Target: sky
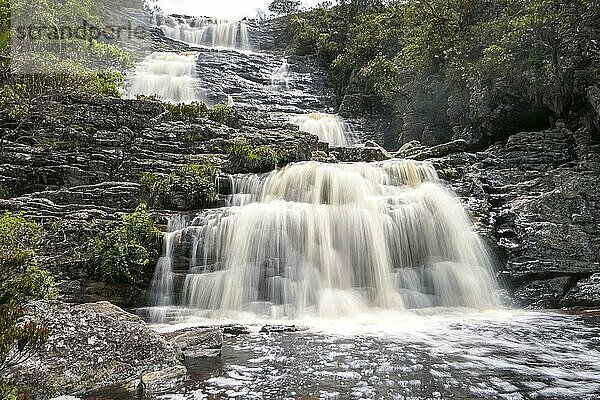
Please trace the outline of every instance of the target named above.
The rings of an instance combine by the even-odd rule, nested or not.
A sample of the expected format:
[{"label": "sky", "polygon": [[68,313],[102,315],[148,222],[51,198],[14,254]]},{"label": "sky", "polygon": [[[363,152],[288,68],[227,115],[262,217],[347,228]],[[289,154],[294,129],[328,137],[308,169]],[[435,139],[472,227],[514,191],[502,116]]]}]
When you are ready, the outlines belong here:
[{"label": "sky", "polygon": [[[189,15],[219,17],[223,17],[234,20],[238,20],[247,16],[252,17],[256,16],[256,9],[261,9],[267,11],[271,0],[158,0],[158,3],[163,10],[168,13],[177,13]],[[303,5],[310,6],[320,3],[323,0],[302,0]]]}]

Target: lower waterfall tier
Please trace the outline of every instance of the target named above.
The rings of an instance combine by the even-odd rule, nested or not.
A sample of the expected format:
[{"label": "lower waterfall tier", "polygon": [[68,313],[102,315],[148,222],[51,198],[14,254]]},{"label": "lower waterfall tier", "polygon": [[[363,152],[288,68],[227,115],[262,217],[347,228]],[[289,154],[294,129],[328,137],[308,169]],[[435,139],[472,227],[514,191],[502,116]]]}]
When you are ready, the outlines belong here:
[{"label": "lower waterfall tier", "polygon": [[233,177],[234,194],[229,197],[229,207],[204,212],[188,223],[176,217],[164,241],[165,252],[157,267],[152,289],[155,308],[150,312],[154,321],[164,321],[168,315],[182,316],[191,315],[215,319],[235,319],[255,317],[295,319],[314,317],[327,319],[354,316],[375,309],[403,310],[416,308],[449,307],[489,308],[497,304],[494,295],[496,287],[489,256],[479,237],[472,231],[469,219],[459,201],[438,182],[436,172],[429,164],[394,160],[380,163],[336,164],[305,163],[295,164],[268,174]]}]

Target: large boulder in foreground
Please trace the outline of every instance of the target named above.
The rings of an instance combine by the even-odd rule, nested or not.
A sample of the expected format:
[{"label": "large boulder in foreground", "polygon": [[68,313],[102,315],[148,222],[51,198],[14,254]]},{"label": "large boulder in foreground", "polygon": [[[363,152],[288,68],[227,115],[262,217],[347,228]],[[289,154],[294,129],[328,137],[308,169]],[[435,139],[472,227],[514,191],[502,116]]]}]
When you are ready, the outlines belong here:
[{"label": "large boulder in foreground", "polygon": [[9,380],[34,399],[45,399],[62,395],[82,393],[92,391],[111,385],[122,385],[135,386],[141,381],[153,380],[158,376],[166,376],[170,379],[185,377],[186,370],[181,362],[184,357],[180,347],[164,338],[149,328],[143,320],[107,302],[92,303],[74,306],[59,302],[32,302],[27,307],[27,313],[34,320],[49,328],[51,333],[47,343],[26,362],[9,371]]}]

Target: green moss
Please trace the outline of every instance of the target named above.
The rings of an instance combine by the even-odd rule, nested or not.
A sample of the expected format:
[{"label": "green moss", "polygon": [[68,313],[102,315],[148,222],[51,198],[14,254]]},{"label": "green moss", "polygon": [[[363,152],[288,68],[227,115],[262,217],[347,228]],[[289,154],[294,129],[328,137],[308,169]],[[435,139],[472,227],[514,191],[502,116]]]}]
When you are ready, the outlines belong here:
[{"label": "green moss", "polygon": [[247,145],[235,144],[228,149],[229,159],[232,169],[236,172],[267,172],[273,170],[282,161],[283,157],[281,150],[266,146],[262,146],[253,148]]},{"label": "green moss", "polygon": [[92,242],[92,249],[96,259],[96,278],[108,283],[141,284],[144,271],[155,255],[159,232],[154,226],[154,222],[149,213],[145,204],[141,204],[132,214],[124,216],[122,223],[109,232],[103,237],[96,237]]}]

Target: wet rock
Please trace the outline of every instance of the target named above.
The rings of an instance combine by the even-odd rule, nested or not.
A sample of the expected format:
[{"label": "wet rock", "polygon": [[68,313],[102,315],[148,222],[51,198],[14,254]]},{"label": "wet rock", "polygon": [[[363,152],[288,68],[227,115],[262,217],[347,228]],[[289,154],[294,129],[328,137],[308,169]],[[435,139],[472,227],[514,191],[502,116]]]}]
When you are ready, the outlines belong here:
[{"label": "wet rock", "polygon": [[174,366],[160,371],[144,374],[138,382],[134,382],[129,388],[131,392],[135,391],[154,392],[160,392],[175,388],[178,385],[184,381],[187,373],[186,367],[182,365],[178,366]]},{"label": "wet rock", "polygon": [[600,218],[600,196],[595,188],[600,169],[600,163],[596,161],[593,147],[577,146],[574,133],[564,127],[545,131],[520,133],[479,153],[456,153],[440,158],[431,159],[441,177],[447,180],[472,214],[475,228],[484,238],[498,260],[499,275],[508,288],[513,289],[517,300],[522,306],[543,307],[557,307],[561,299],[577,280],[600,272],[600,228],[597,223]]},{"label": "wet rock", "polygon": [[330,154],[339,162],[365,162],[384,161],[393,157],[382,147],[371,141],[371,146],[363,145],[364,146],[342,147],[330,147]]},{"label": "wet rock", "polygon": [[252,330],[248,327],[243,325],[236,324],[233,324],[229,325],[225,325],[221,327],[223,334],[228,335],[243,335],[250,334]]},{"label": "wet rock", "polygon": [[201,328],[192,328],[180,330],[163,334],[164,339],[177,345],[182,351],[186,358],[220,357],[223,343],[223,334],[220,328]]},{"label": "wet rock", "polygon": [[59,302],[32,302],[27,307],[27,313],[31,319],[50,329],[50,336],[46,344],[29,359],[9,371],[9,381],[22,388],[24,392],[33,398],[50,398],[63,395],[76,394],[97,390],[110,385],[126,385],[152,373],[166,374],[172,377],[173,368],[185,375],[181,362],[183,356],[180,349],[174,344],[167,341],[149,328],[140,318],[106,302],[74,306]]},{"label": "wet rock", "polygon": [[275,333],[289,333],[298,332],[302,330],[302,329],[296,326],[292,325],[264,325],[260,330],[259,332],[268,334]]},{"label": "wet rock", "polygon": [[518,288],[514,293],[514,297],[519,305],[534,309],[547,309],[558,308],[562,298],[568,290],[571,279],[568,277],[558,277],[553,279],[541,280],[536,280],[528,283]]},{"label": "wet rock", "polygon": [[454,153],[461,152],[466,150],[466,142],[463,140],[455,140],[450,142],[427,148],[421,149],[417,153],[415,148],[412,147],[398,153],[405,155],[409,150],[411,154],[404,157],[416,160],[425,160],[430,158],[434,158],[443,157]]},{"label": "wet rock", "polygon": [[570,290],[561,302],[561,306],[566,307],[574,307],[578,306],[589,307],[600,307],[600,273],[597,273],[588,278],[583,279],[578,281],[574,287]]}]

